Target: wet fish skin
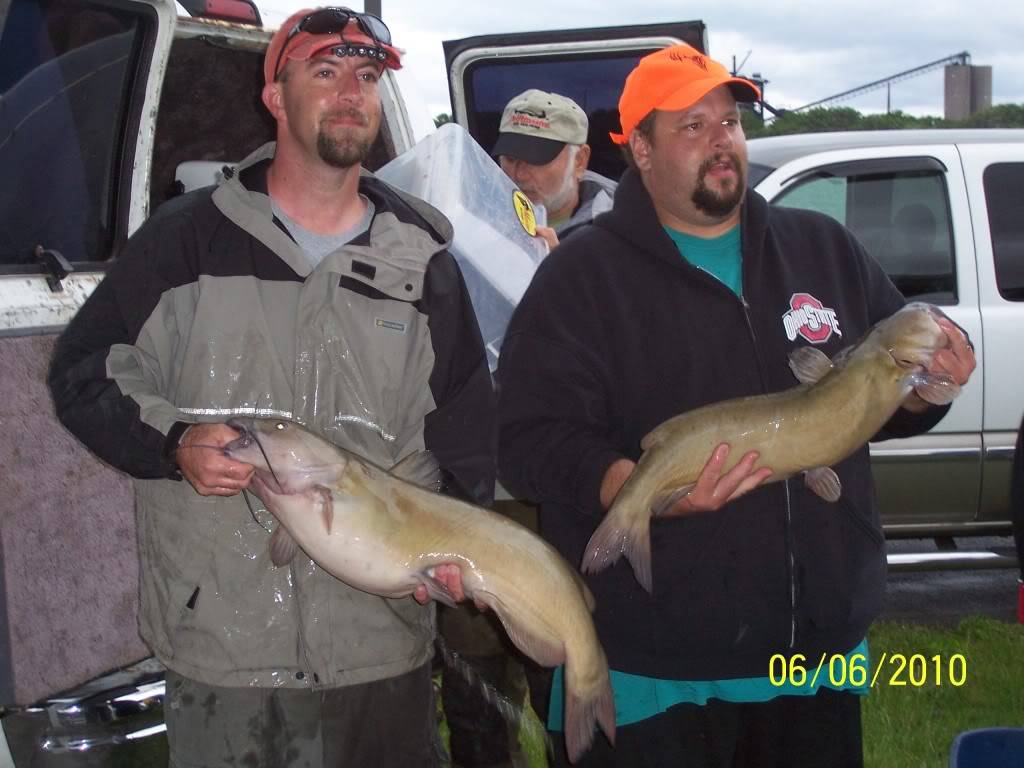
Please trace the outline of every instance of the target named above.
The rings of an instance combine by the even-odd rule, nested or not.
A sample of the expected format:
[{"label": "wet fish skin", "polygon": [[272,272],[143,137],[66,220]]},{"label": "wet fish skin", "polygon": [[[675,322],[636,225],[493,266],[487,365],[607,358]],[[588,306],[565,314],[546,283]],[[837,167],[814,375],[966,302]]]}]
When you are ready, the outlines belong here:
[{"label": "wet fish skin", "polygon": [[570,761],[575,761],[591,746],[595,722],[614,744],[615,714],[606,660],[590,615],[593,599],[578,573],[545,540],[509,518],[422,487],[436,477],[437,465],[427,453],[414,455],[388,472],[326,441],[293,422],[268,419],[234,419],[228,423],[243,435],[225,449],[230,458],[257,466],[251,488],[281,523],[271,540],[271,557],[278,565],[295,555],[295,543],[323,568],[350,586],[388,598],[407,597],[422,583],[433,598],[453,604],[452,596],[431,574],[435,565],[458,563],[466,596],[488,605],[501,620],[511,640],[526,654],[544,666],[566,665],[566,743]]},{"label": "wet fish skin", "polygon": [[935,319],[944,315],[936,308],[922,303],[911,303],[875,325],[857,345],[837,355],[833,362],[814,347],[800,347],[791,356],[790,365],[801,384],[782,392],[739,398],[710,404],[669,419],[650,432],[641,442],[643,454],[588,544],[581,567],[585,573],[599,572],[626,555],[640,584],[651,593],[650,517],[668,510],[691,489],[716,446],[727,442],[731,448],[722,473],[732,468],[751,450],[759,453],[753,470],[768,467],[774,472],[765,482],[778,482],[804,471],[808,488],[829,501],[836,501],[842,488],[832,466],[852,454],[878,432],[913,390],[931,404],[947,404],[960,390],[951,378],[925,372],[935,352],[950,343]]}]

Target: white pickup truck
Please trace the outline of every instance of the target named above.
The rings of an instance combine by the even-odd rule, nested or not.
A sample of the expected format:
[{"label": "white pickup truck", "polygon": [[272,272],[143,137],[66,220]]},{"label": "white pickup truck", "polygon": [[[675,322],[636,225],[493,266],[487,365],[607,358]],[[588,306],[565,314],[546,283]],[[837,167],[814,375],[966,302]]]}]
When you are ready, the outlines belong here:
[{"label": "white pickup truck", "polygon": [[1020,356],[1024,319],[1024,130],[907,130],[794,135],[749,141],[751,184],[773,204],[819,210],[847,225],[881,264],[906,297],[935,303],[970,334],[979,367],[947,416],[932,431],[914,438],[873,444],[870,449],[886,534],[942,536],[1009,531],[1010,462],[1024,407],[1024,358]]},{"label": "white pickup truck", "polygon": [[[177,194],[188,163],[229,163],[273,136],[273,125],[260,104],[261,58],[271,32],[238,22],[178,18],[174,0],[10,0],[0,5],[0,279],[0,686],[0,708],[15,708],[3,725],[17,764],[56,765],[68,753],[99,755],[129,749],[162,728],[160,668],[135,667],[101,683],[82,683],[148,656],[136,633],[137,572],[132,494],[127,479],[96,460],[56,423],[44,380],[54,339],[102,278],[119,247],[158,205]],[[896,532],[1008,529],[1006,495],[1009,453],[1024,404],[1019,384],[1024,368],[1017,356],[1024,278],[1024,131],[987,133],[993,141],[942,134],[825,139],[779,139],[751,143],[753,184],[779,204],[819,207],[846,222],[867,242],[908,293],[939,303],[971,333],[979,355],[980,369],[951,414],[932,434],[898,445],[877,447],[885,520]],[[642,55],[679,40],[707,49],[706,30],[700,21],[634,27],[486,36],[445,43],[454,115],[485,148],[493,144],[502,107],[519,89],[539,87],[567,94],[586,107],[591,119],[592,169],[615,177],[624,166],[606,133],[618,127],[617,99],[626,74]],[[374,170],[404,152],[434,127],[401,73],[387,72],[381,83],[385,123],[368,164]],[[903,223],[902,209],[920,202],[937,221],[930,251],[900,262],[895,242],[918,234],[919,223]],[[0,768],[9,760],[0,737]],[[19,709],[43,701],[44,709]]]}]

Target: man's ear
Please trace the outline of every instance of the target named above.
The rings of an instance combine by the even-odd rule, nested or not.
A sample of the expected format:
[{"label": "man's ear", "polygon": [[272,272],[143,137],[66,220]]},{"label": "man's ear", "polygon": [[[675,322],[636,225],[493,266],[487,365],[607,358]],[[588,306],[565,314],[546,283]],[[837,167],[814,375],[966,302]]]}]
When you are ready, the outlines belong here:
[{"label": "man's ear", "polygon": [[587,169],[591,155],[591,147],[587,144],[581,144],[576,154],[574,172],[577,181],[581,179],[583,174]]},{"label": "man's ear", "polygon": [[628,142],[633,159],[637,169],[643,172],[649,171],[651,167],[651,144],[647,137],[643,135],[640,131],[634,130],[629,135]]},{"label": "man's ear", "polygon": [[283,103],[283,91],[281,82],[273,82],[265,85],[262,91],[261,96],[263,103],[275,120],[279,122],[286,122],[287,119]]}]

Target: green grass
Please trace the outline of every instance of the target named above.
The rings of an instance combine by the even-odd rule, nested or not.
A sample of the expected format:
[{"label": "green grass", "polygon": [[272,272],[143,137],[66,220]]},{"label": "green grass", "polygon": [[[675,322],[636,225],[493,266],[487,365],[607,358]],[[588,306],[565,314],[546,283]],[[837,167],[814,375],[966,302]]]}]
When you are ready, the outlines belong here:
[{"label": "green grass", "polygon": [[[865,768],[947,768],[950,745],[957,734],[970,729],[997,726],[1024,727],[1024,626],[975,617],[963,620],[954,630],[879,621],[868,634],[873,672],[886,654],[873,689],[862,704]],[[523,703],[527,713],[519,740],[521,749],[514,764],[542,768],[547,765],[541,731],[527,699]],[[163,764],[166,760],[166,743],[163,737],[116,749],[110,765],[142,766]],[[928,660],[925,681],[918,661],[913,681],[907,668],[894,679],[898,669],[892,662],[893,653],[909,658],[916,655]],[[963,657],[967,677],[961,686],[953,686],[949,678],[949,660],[957,653]],[[935,655],[941,659],[942,685],[936,685]],[[447,747],[447,725],[439,708],[440,729]],[[907,683],[904,687],[891,684],[901,679]]]},{"label": "green grass", "polygon": [[[877,623],[868,634],[873,671],[886,653],[878,679],[863,703],[863,729],[866,768],[946,768],[953,739],[961,731],[994,726],[1024,727],[1024,627],[979,617],[965,619],[954,629],[886,622]],[[926,674],[918,660],[913,681],[907,668],[898,676],[892,654],[901,654],[908,658],[918,654],[928,660]],[[961,686],[950,684],[950,660],[956,653],[962,655],[967,677]],[[941,685],[936,685],[935,655],[940,658]],[[892,684],[900,680],[907,682],[904,687]],[[958,676],[962,669],[954,667]]]}]

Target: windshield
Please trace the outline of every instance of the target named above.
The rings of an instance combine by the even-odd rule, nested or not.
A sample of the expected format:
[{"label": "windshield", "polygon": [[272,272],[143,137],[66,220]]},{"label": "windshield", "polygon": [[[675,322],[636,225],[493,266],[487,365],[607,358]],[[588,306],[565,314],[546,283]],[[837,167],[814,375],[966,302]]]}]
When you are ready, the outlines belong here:
[{"label": "windshield", "polygon": [[750,162],[748,173],[748,183],[750,187],[755,187],[766,177],[776,169],[772,167],[758,163]]}]

